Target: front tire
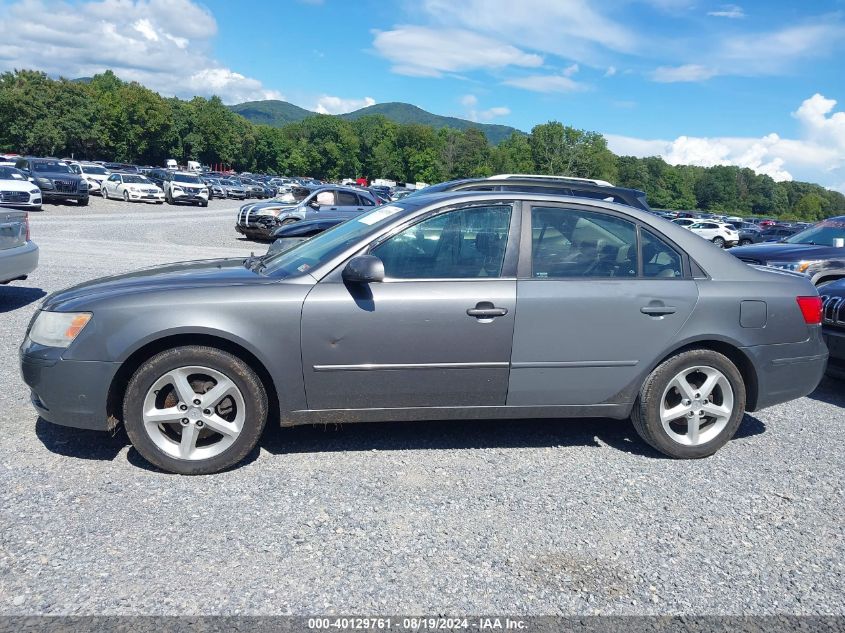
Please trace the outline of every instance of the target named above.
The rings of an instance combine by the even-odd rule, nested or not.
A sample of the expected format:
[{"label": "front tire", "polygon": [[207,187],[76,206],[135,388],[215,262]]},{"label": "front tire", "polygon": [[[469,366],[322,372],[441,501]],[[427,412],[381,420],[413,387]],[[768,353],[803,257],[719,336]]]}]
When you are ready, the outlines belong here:
[{"label": "front tire", "polygon": [[210,474],[229,468],[240,462],[256,445],[265,426],[268,412],[268,398],[262,383],[251,367],[238,357],[217,348],[202,346],[185,346],[163,351],[141,365],[129,382],[123,404],[124,424],[133,446],[150,463],[166,471],[187,475]]},{"label": "front tire", "polygon": [[123,200],[128,203],[130,201],[128,192],[125,190],[124,189],[123,196]]},{"label": "front tire", "polygon": [[669,358],[652,371],[642,386],[631,416],[636,431],[644,441],[665,455],[679,459],[695,459],[712,455],[733,437],[742,419],[746,404],[746,390],[740,371],[727,357],[715,351],[704,349],[693,349]]},{"label": "front tire", "polygon": [[80,198],[77,202],[78,206],[88,206],[89,202],[89,196],[84,196],[86,197]]},{"label": "front tire", "polygon": [[106,188],[104,186],[101,191],[101,194],[104,199],[109,199],[108,193]]}]

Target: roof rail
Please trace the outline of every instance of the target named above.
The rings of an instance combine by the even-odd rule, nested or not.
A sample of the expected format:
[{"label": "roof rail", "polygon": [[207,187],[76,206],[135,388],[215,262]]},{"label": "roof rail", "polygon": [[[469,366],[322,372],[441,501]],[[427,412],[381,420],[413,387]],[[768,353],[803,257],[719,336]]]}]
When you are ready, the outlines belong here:
[{"label": "roof rail", "polygon": [[489,180],[502,180],[524,178],[540,179],[558,181],[568,181],[583,182],[603,186],[615,186],[611,183],[603,180],[583,178],[578,177],[532,174],[499,174],[488,177]]}]

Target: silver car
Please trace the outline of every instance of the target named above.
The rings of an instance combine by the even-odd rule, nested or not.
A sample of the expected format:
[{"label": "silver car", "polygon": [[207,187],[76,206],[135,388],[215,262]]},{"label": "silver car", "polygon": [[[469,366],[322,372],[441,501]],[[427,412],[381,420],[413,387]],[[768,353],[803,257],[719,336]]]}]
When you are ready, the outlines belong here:
[{"label": "silver car", "polygon": [[288,250],[271,256],[179,263],[89,282],[49,296],[32,322],[21,348],[21,369],[39,416],[53,423],[107,431],[122,423],[138,453],[160,468],[186,474],[211,473],[237,464],[254,448],[268,419],[283,425],[403,420],[525,418],[629,418],[644,441],[675,459],[711,456],[734,435],[745,413],[810,394],[823,376],[828,354],[821,333],[821,299],[808,278],[784,271],[751,267],[685,229],[645,211],[601,200],[510,192],[463,192],[413,197],[369,211]]},{"label": "silver car", "polygon": [[11,211],[0,208],[0,284],[6,284],[12,281],[23,280],[36,269],[39,257],[39,251],[37,245],[30,240],[28,216],[26,212],[18,211]]}]

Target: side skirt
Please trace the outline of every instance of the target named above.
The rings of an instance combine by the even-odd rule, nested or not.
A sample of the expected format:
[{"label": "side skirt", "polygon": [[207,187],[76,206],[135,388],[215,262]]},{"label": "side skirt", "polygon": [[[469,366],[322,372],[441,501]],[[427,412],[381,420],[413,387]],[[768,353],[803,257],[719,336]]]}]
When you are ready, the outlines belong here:
[{"label": "side skirt", "polygon": [[632,407],[632,403],[624,404],[568,405],[539,407],[523,406],[440,407],[365,409],[297,410],[282,416],[281,426],[292,426],[310,424],[406,421],[458,420],[513,419],[542,418],[607,418],[623,420],[629,417]]}]

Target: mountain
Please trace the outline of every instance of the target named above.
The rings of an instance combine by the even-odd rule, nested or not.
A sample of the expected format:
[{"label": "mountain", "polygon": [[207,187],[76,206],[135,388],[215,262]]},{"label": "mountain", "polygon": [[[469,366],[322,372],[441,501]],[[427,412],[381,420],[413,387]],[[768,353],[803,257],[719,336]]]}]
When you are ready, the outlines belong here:
[{"label": "mountain", "polygon": [[287,124],[299,121],[315,114],[315,113],[285,101],[277,100],[265,100],[241,103],[228,108],[254,123],[280,127]]},{"label": "mountain", "polygon": [[[461,130],[473,127],[479,128],[493,145],[497,144],[519,130],[510,126],[478,123],[464,119],[433,114],[413,105],[399,102],[377,104],[338,116],[346,120],[354,120],[367,115],[382,115],[395,122],[403,124],[420,124],[434,127],[438,129],[446,127]],[[274,100],[250,102],[229,106],[231,110],[243,116],[254,123],[270,125],[278,127],[316,115],[316,113],[284,101]]]}]

